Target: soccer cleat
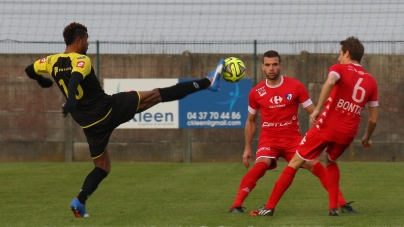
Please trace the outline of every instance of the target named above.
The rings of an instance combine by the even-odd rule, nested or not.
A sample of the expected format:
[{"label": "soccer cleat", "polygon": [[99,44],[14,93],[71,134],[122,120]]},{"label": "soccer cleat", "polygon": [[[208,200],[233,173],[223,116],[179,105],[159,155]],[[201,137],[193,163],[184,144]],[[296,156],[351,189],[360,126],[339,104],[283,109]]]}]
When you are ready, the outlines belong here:
[{"label": "soccer cleat", "polygon": [[79,218],[88,217],[89,217],[89,215],[86,211],[85,205],[81,204],[77,198],[76,198],[71,202],[70,207],[71,211],[74,213],[75,217]]},{"label": "soccer cleat", "polygon": [[235,207],[234,207],[229,210],[229,213],[244,213],[243,207],[239,206]]},{"label": "soccer cleat", "polygon": [[339,216],[339,214],[338,209],[334,208],[333,208],[329,210],[329,216]]},{"label": "soccer cleat", "polygon": [[205,76],[211,81],[211,84],[208,89],[212,91],[219,91],[220,84],[220,80],[223,67],[224,63],[224,61],[225,60],[221,59],[215,69],[214,69],[209,73]]},{"label": "soccer cleat", "polygon": [[350,201],[352,202],[349,202],[345,204],[342,206],[341,205],[341,209],[342,213],[357,213],[357,210],[354,209],[349,205],[355,201]]},{"label": "soccer cleat", "polygon": [[248,214],[251,216],[273,216],[274,212],[274,209],[265,209],[265,207],[263,208],[261,208],[257,210],[252,211]]}]

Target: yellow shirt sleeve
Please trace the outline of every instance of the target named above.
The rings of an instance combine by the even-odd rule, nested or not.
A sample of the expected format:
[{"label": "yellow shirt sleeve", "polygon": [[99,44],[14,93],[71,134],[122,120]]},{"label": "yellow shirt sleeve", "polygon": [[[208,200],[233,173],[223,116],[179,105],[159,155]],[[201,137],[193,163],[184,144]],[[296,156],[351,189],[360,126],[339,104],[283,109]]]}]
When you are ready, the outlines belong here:
[{"label": "yellow shirt sleeve", "polygon": [[80,55],[72,59],[72,73],[74,72],[78,72],[82,74],[84,78],[91,73],[91,61],[89,57],[85,55]]},{"label": "yellow shirt sleeve", "polygon": [[47,56],[45,57],[40,59],[35,62],[34,63],[34,69],[36,73],[40,75],[45,74],[51,74],[51,71],[52,65],[50,61],[50,57],[52,56]]}]

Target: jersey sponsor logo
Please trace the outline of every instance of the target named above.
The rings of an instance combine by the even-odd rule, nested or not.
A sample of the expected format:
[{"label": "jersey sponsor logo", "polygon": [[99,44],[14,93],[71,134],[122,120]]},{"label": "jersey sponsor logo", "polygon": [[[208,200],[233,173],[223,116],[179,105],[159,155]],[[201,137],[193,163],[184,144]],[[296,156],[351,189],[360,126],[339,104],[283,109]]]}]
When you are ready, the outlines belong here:
[{"label": "jersey sponsor logo", "polygon": [[270,151],[271,148],[269,147],[262,147],[258,149],[256,153],[259,153],[261,151]]},{"label": "jersey sponsor logo", "polygon": [[265,87],[261,87],[257,89],[256,92],[258,92],[259,96],[261,97],[265,95],[266,93]]},{"label": "jersey sponsor logo", "polygon": [[84,68],[85,64],[85,62],[83,61],[79,61],[76,63],[76,67],[79,68]]},{"label": "jersey sponsor logo", "polygon": [[283,98],[279,96],[275,96],[271,97],[269,101],[271,101],[269,102],[275,105],[270,105],[269,108],[276,108],[285,107],[285,104],[280,104],[283,100]]},{"label": "jersey sponsor logo", "polygon": [[87,57],[84,55],[80,56],[76,59],[85,59]]},{"label": "jersey sponsor logo", "polygon": [[288,101],[291,101],[292,97],[292,94],[286,94],[285,96]]},{"label": "jersey sponsor logo", "polygon": [[336,107],[336,109],[338,109],[340,108],[344,110],[345,111],[353,113],[358,115],[362,115],[361,114],[364,108],[358,105],[342,99],[340,99],[337,104]]},{"label": "jersey sponsor logo", "polygon": [[292,124],[292,121],[288,121],[286,122],[263,122],[262,124],[262,128],[277,127],[283,127],[288,126]]},{"label": "jersey sponsor logo", "polygon": [[273,104],[280,104],[282,102],[283,98],[279,96],[275,96],[271,97],[269,101]]},{"label": "jersey sponsor logo", "polygon": [[68,67],[62,68],[58,67],[54,67],[53,70],[53,71],[55,75],[59,72],[66,72],[66,71],[70,72],[72,69],[72,67]]},{"label": "jersey sponsor logo", "polygon": [[41,58],[39,61],[39,65],[40,64],[46,63],[46,57],[43,57],[45,58]]}]

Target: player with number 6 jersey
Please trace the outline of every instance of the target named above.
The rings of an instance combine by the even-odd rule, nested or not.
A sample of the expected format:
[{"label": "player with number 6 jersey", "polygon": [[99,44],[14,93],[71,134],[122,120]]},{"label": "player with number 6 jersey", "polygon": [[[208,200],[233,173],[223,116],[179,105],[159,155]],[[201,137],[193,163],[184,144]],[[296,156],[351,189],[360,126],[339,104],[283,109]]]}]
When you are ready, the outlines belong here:
[{"label": "player with number 6 jersey", "polygon": [[334,141],[343,144],[350,144],[357,133],[362,111],[367,103],[370,107],[377,106],[378,99],[377,86],[375,79],[360,65],[356,63],[349,63],[347,64],[336,64],[330,67],[329,74],[333,74],[338,80],[325,103],[323,111],[319,116],[317,120],[318,124],[317,128],[320,129],[321,137],[325,140]]}]

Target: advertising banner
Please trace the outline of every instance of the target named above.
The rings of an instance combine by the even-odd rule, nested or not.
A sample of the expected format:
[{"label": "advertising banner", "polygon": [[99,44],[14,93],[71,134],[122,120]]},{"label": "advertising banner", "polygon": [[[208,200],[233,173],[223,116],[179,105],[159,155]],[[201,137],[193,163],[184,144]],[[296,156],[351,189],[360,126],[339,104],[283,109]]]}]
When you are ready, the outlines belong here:
[{"label": "advertising banner", "polygon": [[[207,90],[200,91],[189,95],[181,100],[164,103],[160,103],[149,109],[143,112],[136,114],[133,119],[117,127],[122,129],[129,128],[226,128],[244,128],[245,122],[247,118],[248,96],[252,86],[252,79],[244,79],[236,83],[229,83],[223,80],[221,82],[220,91],[214,92]],[[106,93],[111,95],[115,93],[133,90],[138,91],[147,91],[156,88],[160,88],[172,86],[180,82],[190,81],[196,79],[104,79],[104,89]]]}]

